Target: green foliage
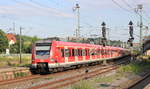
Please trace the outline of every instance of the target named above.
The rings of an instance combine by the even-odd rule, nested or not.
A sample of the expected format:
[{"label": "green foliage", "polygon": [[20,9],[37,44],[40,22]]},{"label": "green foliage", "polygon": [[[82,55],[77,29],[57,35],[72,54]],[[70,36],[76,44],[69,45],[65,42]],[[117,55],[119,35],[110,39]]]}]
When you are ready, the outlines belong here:
[{"label": "green foliage", "polygon": [[22,72],[18,72],[13,74],[15,75],[14,76],[15,78],[27,76],[29,74]]},{"label": "green foliage", "polygon": [[20,59],[19,60],[19,55],[17,56],[12,55],[14,56],[0,56],[0,63],[1,63],[0,67],[10,66],[13,67],[17,67],[21,66],[25,67],[29,67],[31,63],[31,55],[22,55],[22,64],[19,63]]},{"label": "green foliage", "polygon": [[[22,41],[22,52],[25,53],[31,53],[32,45],[35,41],[39,40],[40,39],[35,36],[34,37],[24,36],[23,36],[21,37]],[[19,53],[20,51],[20,37],[21,36],[17,35],[16,36],[17,41],[16,44],[12,45],[11,48],[10,52],[13,53]]]},{"label": "green foliage", "polygon": [[[36,41],[39,40],[41,40],[35,36],[34,37],[26,36],[21,36],[22,42],[22,52],[25,53],[31,53],[32,44]],[[5,53],[6,48],[8,48],[8,40],[5,33],[0,29],[0,53]],[[17,39],[16,44],[11,45],[10,48],[10,53],[19,53],[20,49],[20,35],[16,35],[16,41]]]},{"label": "green foliage", "polygon": [[140,52],[139,50],[133,50],[132,54],[133,52],[133,55],[137,55],[141,53]]},{"label": "green foliage", "polygon": [[117,74],[105,77],[98,77],[94,80],[99,83],[102,82],[113,82],[114,80],[119,78],[123,76],[121,73],[117,73]]},{"label": "green foliage", "polygon": [[150,61],[144,60],[145,61],[135,63],[131,63],[131,64],[125,66],[121,66],[118,71],[122,73],[127,72],[131,72],[137,74],[146,69],[149,69],[150,67]]},{"label": "green foliage", "polygon": [[72,86],[72,89],[94,89],[93,86],[94,85],[90,82],[86,81],[81,81],[80,84],[76,84]]},{"label": "green foliage", "polygon": [[8,41],[6,37],[6,35],[1,29],[0,31],[0,53],[4,53],[6,49],[7,47],[8,49]]}]

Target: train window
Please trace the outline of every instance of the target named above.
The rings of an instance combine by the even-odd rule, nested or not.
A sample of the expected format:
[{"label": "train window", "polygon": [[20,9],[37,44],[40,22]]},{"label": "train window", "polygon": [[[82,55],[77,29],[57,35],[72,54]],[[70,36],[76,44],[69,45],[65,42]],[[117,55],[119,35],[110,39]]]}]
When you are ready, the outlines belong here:
[{"label": "train window", "polygon": [[99,55],[101,55],[101,49],[99,49]]},{"label": "train window", "polygon": [[106,56],[107,54],[107,50],[105,48],[104,52]]},{"label": "train window", "polygon": [[75,49],[74,48],[75,56],[78,56],[78,51],[79,50]]},{"label": "train window", "polygon": [[75,56],[75,49],[72,49],[72,56]]},{"label": "train window", "polygon": [[94,50],[94,55],[98,54],[97,53],[97,50],[95,48]]},{"label": "train window", "polygon": [[100,53],[100,50],[98,48],[97,50],[97,55],[101,54]]},{"label": "train window", "polygon": [[86,51],[86,56],[89,56],[89,49],[84,50]]},{"label": "train window", "polygon": [[82,56],[85,56],[86,54],[86,52],[84,48],[82,51]]},{"label": "train window", "polygon": [[105,55],[107,55],[108,51],[106,49],[105,51]]},{"label": "train window", "polygon": [[64,57],[64,49],[61,49],[61,56]]},{"label": "train window", "polygon": [[94,54],[95,55],[99,54],[98,53],[97,49],[93,50],[95,51]]},{"label": "train window", "polygon": [[106,54],[104,53],[104,49],[102,49],[101,52],[102,55]]},{"label": "train window", "polygon": [[65,57],[70,57],[71,56],[71,52],[70,49],[65,49]]},{"label": "train window", "polygon": [[94,49],[90,49],[90,55],[94,55]]},{"label": "train window", "polygon": [[101,53],[101,49],[99,49],[99,54],[98,55],[102,54]]},{"label": "train window", "polygon": [[80,56],[80,49],[78,49],[78,52],[77,56]]},{"label": "train window", "polygon": [[78,49],[78,56],[82,56],[82,49]]}]

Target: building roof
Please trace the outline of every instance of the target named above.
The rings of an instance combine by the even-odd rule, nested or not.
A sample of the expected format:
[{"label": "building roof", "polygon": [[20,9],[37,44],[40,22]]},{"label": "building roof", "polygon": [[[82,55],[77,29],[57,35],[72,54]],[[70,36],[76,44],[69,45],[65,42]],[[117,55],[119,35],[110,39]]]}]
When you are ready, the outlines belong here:
[{"label": "building roof", "polygon": [[9,41],[14,41],[12,42],[16,43],[16,38],[14,34],[10,33],[6,34],[6,36]]}]

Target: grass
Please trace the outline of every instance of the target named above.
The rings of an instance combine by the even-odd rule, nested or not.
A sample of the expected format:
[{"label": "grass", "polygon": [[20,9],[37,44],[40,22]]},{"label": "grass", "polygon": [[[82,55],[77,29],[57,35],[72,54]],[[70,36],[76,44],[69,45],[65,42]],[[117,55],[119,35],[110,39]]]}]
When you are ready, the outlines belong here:
[{"label": "grass", "polygon": [[15,78],[27,76],[29,74],[22,72],[17,72],[19,73],[14,73],[14,76]]},{"label": "grass", "polygon": [[50,80],[54,78],[51,77],[50,77],[43,78],[46,80]]},{"label": "grass", "polygon": [[136,74],[138,74],[144,70],[149,69],[150,67],[150,61],[148,60],[144,60],[144,61],[133,63],[130,64],[125,66],[121,66],[118,71],[118,72],[122,73],[126,72],[130,72]]},{"label": "grass", "polygon": [[94,85],[93,82],[87,81],[80,81],[80,84],[76,84],[71,86],[71,89],[96,89],[92,86]]},{"label": "grass", "polygon": [[112,75],[103,77],[99,77],[95,78],[95,82],[100,83],[105,82],[109,83],[107,82],[112,82],[116,79],[118,79],[122,77],[123,75],[120,73],[119,73]]},{"label": "grass", "polygon": [[[124,78],[128,77],[133,74],[133,75],[138,74],[142,72],[147,69],[150,69],[150,61],[148,60],[144,60],[139,62],[133,63],[131,63],[127,65],[120,66],[120,68],[115,72],[117,73],[105,76],[99,76],[90,80],[84,80],[77,83],[73,85],[66,89],[98,89],[101,87],[105,87],[105,88],[109,87],[109,83],[113,83],[114,81],[119,80],[122,78]],[[63,88],[65,89],[67,88]]]},{"label": "grass", "polygon": [[23,55],[22,58],[22,64],[19,63],[20,59],[19,56],[0,56],[0,63],[1,63],[0,67],[10,66],[13,67],[23,66],[26,67],[30,66],[31,62],[31,56],[29,55]]}]

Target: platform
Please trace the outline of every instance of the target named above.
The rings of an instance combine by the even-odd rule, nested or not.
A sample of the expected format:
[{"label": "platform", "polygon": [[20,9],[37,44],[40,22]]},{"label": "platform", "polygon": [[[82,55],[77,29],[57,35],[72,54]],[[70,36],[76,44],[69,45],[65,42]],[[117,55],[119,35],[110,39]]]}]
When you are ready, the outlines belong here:
[{"label": "platform", "polygon": [[29,69],[30,68],[24,67],[7,67],[5,68],[0,68],[0,81],[4,80],[13,79],[20,77],[31,75],[31,73]]}]

